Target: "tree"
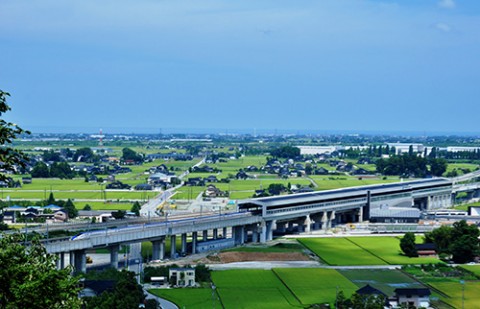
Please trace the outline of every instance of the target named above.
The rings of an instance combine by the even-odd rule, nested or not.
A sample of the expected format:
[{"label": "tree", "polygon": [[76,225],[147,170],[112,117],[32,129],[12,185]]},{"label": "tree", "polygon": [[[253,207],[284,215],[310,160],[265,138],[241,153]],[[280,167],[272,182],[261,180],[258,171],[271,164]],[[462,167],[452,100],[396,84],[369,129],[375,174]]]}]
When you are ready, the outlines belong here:
[{"label": "tree", "polygon": [[63,205],[64,210],[68,213],[68,217],[70,218],[74,218],[78,216],[78,211],[73,203],[71,199],[68,199],[64,206]]},{"label": "tree", "polygon": [[55,203],[55,199],[53,193],[54,192],[50,192],[49,196],[46,202],[48,206],[49,205],[53,204]]},{"label": "tree", "polygon": [[418,255],[417,251],[415,247],[415,237],[414,233],[410,232],[407,232],[400,241],[400,247],[406,256],[411,257],[417,257]]},{"label": "tree", "polygon": [[277,183],[273,183],[268,186],[268,192],[272,195],[278,195],[286,190],[286,188],[283,184]]},{"label": "tree", "polygon": [[131,211],[131,212],[135,213],[136,216],[140,216],[141,205],[140,204],[137,200],[132,206]]},{"label": "tree", "polygon": [[0,239],[0,308],[80,308],[81,302],[78,298],[78,279],[69,275],[72,269],[68,268],[61,270],[57,270],[55,263],[56,257],[48,253],[38,240],[34,239],[28,247],[24,246],[23,241],[23,235],[19,234],[5,235]]},{"label": "tree", "polygon": [[449,248],[451,244],[451,239],[452,227],[446,225],[442,225],[442,226],[429,232],[425,233],[425,238],[424,242],[427,243],[433,243],[436,245],[436,249],[439,254],[443,254],[442,253],[446,254],[450,253]]},{"label": "tree", "polygon": [[83,208],[83,210],[88,211],[92,210],[92,207],[88,204],[86,204]]},{"label": "tree", "polygon": [[115,211],[111,213],[113,218],[118,220],[119,219],[124,219],[125,217],[126,212],[122,210],[117,210],[119,211]]},{"label": "tree", "polygon": [[142,287],[136,283],[135,273],[123,270],[121,271],[111,268],[101,272],[88,272],[85,277],[90,280],[111,280],[115,281],[115,285],[113,291],[105,291],[98,296],[94,297],[90,297],[85,299],[84,307],[88,309],[91,308],[118,308],[135,309],[139,308],[139,304],[143,303],[145,296]]},{"label": "tree", "polygon": [[445,172],[447,169],[447,162],[445,159],[441,158],[437,159],[430,159],[430,170],[432,175],[435,176],[442,176]]},{"label": "tree", "polygon": [[31,174],[33,178],[46,178],[50,177],[50,174],[48,166],[45,163],[41,162],[37,162],[33,168]]},{"label": "tree", "polygon": [[141,162],[143,161],[143,157],[135,152],[135,151],[129,148],[123,148],[122,151],[122,160],[125,161],[130,160],[136,162],[136,163]]},{"label": "tree", "polygon": [[97,159],[90,147],[83,147],[85,148],[81,148],[77,149],[74,155],[72,160],[75,162],[93,162],[97,160]]},{"label": "tree", "polygon": [[453,227],[451,234],[451,243],[450,250],[452,254],[452,258],[455,263],[463,263],[472,261],[476,255],[480,253],[479,241],[478,239],[480,232],[476,225],[468,225],[465,220],[454,222]]},{"label": "tree", "polygon": [[299,156],[300,156],[300,149],[296,147],[290,146],[284,146],[271,150],[271,155],[275,157],[282,158],[293,159]]},{"label": "tree", "polygon": [[[30,135],[30,132],[23,129],[13,123],[0,119],[0,146],[0,156],[1,168],[6,172],[15,172],[17,167],[25,168],[28,158],[22,151],[4,145],[11,144],[14,139],[18,136],[25,133]],[[1,90],[0,91],[0,116],[11,110],[10,106],[6,102],[10,94]],[[6,178],[4,174],[0,174],[0,180],[5,180]]]}]

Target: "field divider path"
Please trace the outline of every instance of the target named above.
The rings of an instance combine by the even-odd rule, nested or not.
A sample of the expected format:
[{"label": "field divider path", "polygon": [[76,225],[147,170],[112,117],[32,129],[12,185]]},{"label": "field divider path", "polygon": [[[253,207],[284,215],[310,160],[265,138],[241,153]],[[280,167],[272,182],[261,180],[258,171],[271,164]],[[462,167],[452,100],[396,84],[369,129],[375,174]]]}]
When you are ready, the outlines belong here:
[{"label": "field divider path", "polygon": [[348,237],[346,237],[346,241],[347,240],[356,246],[374,256],[383,261],[388,265],[392,265],[388,261],[382,258],[376,254],[369,250],[361,246],[353,241]]},{"label": "field divider path", "polygon": [[[274,268],[271,269],[272,272],[279,281],[283,284],[293,297],[297,300],[299,304],[303,304],[302,302],[297,296],[294,292],[284,281],[277,273]],[[286,300],[292,307],[297,307],[293,304],[291,304],[289,300],[284,296]],[[302,307],[299,308],[303,308],[303,305]],[[282,295],[284,294],[282,293],[281,293]]]}]

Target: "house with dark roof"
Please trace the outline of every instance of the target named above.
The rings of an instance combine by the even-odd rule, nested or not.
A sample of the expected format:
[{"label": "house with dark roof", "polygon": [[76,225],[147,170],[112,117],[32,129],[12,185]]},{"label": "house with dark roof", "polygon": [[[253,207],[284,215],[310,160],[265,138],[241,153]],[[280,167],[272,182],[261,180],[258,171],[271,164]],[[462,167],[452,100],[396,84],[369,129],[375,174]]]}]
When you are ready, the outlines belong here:
[{"label": "house with dark roof", "polygon": [[426,288],[398,288],[394,290],[399,305],[405,304],[409,308],[413,306],[416,308],[426,308],[430,307],[430,297],[431,293],[430,289]]},{"label": "house with dark roof", "polygon": [[423,244],[415,244],[415,248],[419,257],[437,257],[436,245],[433,243],[425,243]]},{"label": "house with dark roof", "polygon": [[212,175],[209,176],[205,178],[204,179],[205,182],[210,182],[208,183],[214,182],[218,182],[218,180],[216,176]]},{"label": "house with dark roof", "polygon": [[371,297],[377,298],[380,297],[384,299],[385,301],[385,306],[386,308],[390,308],[390,304],[388,298],[388,297],[385,293],[380,290],[375,288],[368,284],[363,287],[357,290],[356,293],[362,297],[364,299]]},{"label": "house with dark roof", "polygon": [[153,190],[153,189],[152,185],[144,183],[143,184],[139,184],[135,186],[135,190],[142,190],[144,191]]},{"label": "house with dark roof", "polygon": [[360,295],[366,295],[370,296],[371,295],[378,296],[382,296],[387,297],[387,295],[381,291],[375,288],[368,284],[363,287],[357,290],[356,293]]}]

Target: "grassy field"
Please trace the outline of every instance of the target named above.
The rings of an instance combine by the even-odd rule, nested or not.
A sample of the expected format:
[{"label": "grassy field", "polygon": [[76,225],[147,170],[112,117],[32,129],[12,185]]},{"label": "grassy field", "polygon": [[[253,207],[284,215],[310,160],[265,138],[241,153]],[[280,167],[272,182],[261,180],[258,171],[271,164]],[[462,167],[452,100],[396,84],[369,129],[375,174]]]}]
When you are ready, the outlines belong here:
[{"label": "grassy field", "polygon": [[461,265],[460,267],[465,269],[471,272],[477,276],[478,277],[480,277],[480,265]]},{"label": "grassy field", "polygon": [[315,253],[323,260],[330,265],[386,265],[387,263],[353,243],[346,238],[302,238],[297,240]]},{"label": "grassy field", "polygon": [[298,301],[272,271],[266,270],[230,270],[226,271],[217,271],[212,273],[212,278],[217,290],[224,308],[257,308],[261,309],[266,308],[292,308],[296,307],[301,308],[303,307]]},{"label": "grassy field", "polygon": [[468,169],[473,172],[474,171],[480,166],[476,164],[462,163],[448,163],[447,169],[445,173],[443,174],[445,175],[454,170],[455,169],[456,169],[458,174],[461,175],[463,174],[462,169]]},{"label": "grassy field", "polygon": [[388,177],[385,179],[376,177],[372,178],[368,178],[362,177],[361,180],[357,177],[341,175],[339,176],[331,176],[313,175],[309,177],[314,180],[318,186],[315,190],[324,190],[337,189],[347,187],[359,186],[376,184],[381,183],[387,183],[398,182],[400,181],[398,177]]},{"label": "grassy field", "polygon": [[425,286],[398,270],[376,269],[348,269],[346,270],[339,270],[339,272],[355,284],[360,288],[368,284],[380,290],[389,296],[393,296],[395,288],[420,288]]},{"label": "grassy field", "polygon": [[473,206],[480,206],[480,202],[475,202],[477,203],[469,203],[456,206],[455,207],[456,210],[459,210],[468,211],[468,207]]},{"label": "grassy field", "polygon": [[387,237],[353,237],[347,238],[351,241],[374,255],[390,264],[394,265],[399,264],[419,264],[440,263],[441,261],[437,259],[433,258],[428,258],[424,257],[418,258],[412,258],[402,255],[400,250],[399,243],[399,239],[395,237]]},{"label": "grassy field", "polygon": [[305,305],[317,303],[334,303],[337,289],[343,291],[348,298],[358,287],[355,285],[337,271],[332,269],[321,269],[315,268],[313,269],[274,269],[275,273],[294,295],[299,299],[301,303]]},{"label": "grassy field", "polygon": [[109,203],[93,201],[85,202],[81,202],[77,201],[75,202],[74,203],[76,208],[80,210],[82,210],[85,205],[87,204],[91,206],[92,210],[121,210],[130,211],[132,207],[133,203]]},{"label": "grassy field", "polygon": [[463,286],[458,280],[457,282],[435,282],[429,283],[430,286],[437,290],[441,292],[439,295],[441,300],[446,303],[455,308],[479,308],[479,299],[478,292],[480,289],[480,281],[465,281]]},{"label": "grassy field", "polygon": [[153,294],[160,297],[167,299],[174,303],[180,308],[190,308],[197,309],[209,308],[214,306],[218,308],[220,307],[217,294],[215,293],[212,299],[212,289],[196,288],[189,288],[187,289],[152,289],[148,291]]},{"label": "grassy field", "polygon": [[[100,190],[96,191],[51,191],[54,195],[55,199],[60,199],[64,200],[69,199],[75,200],[76,199],[85,199],[108,200],[145,200],[155,197],[159,193],[152,191],[103,191]],[[3,192],[3,196],[10,196],[11,199],[27,199],[36,200],[48,198],[50,191],[45,192],[43,191],[7,191]]]}]

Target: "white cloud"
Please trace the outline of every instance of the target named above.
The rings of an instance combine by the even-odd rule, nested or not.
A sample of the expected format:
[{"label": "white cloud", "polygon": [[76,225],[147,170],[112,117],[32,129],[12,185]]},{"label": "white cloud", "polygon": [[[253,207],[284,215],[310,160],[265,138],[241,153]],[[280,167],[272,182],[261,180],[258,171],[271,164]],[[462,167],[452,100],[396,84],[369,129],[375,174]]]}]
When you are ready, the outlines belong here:
[{"label": "white cloud", "polygon": [[437,23],[436,25],[435,23],[435,28],[436,28],[441,31],[444,32],[450,32],[452,30],[451,26],[447,25],[449,24],[441,23]]},{"label": "white cloud", "polygon": [[438,2],[438,6],[442,8],[451,9],[455,8],[456,6],[456,4],[454,0],[441,0]]}]

